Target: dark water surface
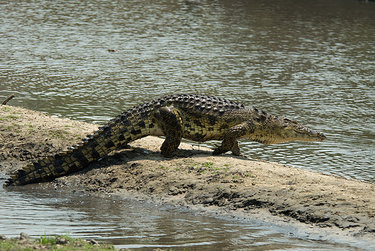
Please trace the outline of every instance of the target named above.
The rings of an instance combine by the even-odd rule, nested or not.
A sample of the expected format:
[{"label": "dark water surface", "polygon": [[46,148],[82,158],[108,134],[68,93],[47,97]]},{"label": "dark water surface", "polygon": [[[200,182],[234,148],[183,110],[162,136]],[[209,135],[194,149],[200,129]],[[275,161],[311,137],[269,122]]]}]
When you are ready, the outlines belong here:
[{"label": "dark water surface", "polygon": [[5,191],[0,188],[0,234],[5,234],[9,237],[16,237],[21,232],[27,232],[33,237],[38,238],[45,235],[59,234],[61,235],[69,233],[70,236],[85,238],[94,238],[99,241],[112,243],[118,248],[140,248],[144,249],[169,248],[180,250],[232,250],[237,249],[278,250],[310,250],[314,249],[325,250],[331,250],[337,248],[341,250],[351,250],[352,246],[363,247],[362,243],[354,242],[345,243],[341,240],[337,243],[323,234],[310,236],[300,232],[292,227],[285,228],[256,220],[243,220],[227,218],[216,218],[189,211],[133,200],[121,199],[115,196],[101,198],[78,192],[49,191],[36,186],[20,187],[13,191]]},{"label": "dark water surface", "polygon": [[74,119],[102,123],[133,105],[167,94],[176,93],[201,93],[224,97],[266,110],[271,113],[291,117],[315,129],[323,131],[328,137],[327,141],[320,143],[289,143],[267,146],[251,142],[243,142],[241,148],[246,155],[287,164],[301,168],[374,182],[375,174],[375,3],[350,0],[324,0],[214,1],[94,1],[0,1],[0,101],[13,92],[17,97],[8,104],[24,107]]}]

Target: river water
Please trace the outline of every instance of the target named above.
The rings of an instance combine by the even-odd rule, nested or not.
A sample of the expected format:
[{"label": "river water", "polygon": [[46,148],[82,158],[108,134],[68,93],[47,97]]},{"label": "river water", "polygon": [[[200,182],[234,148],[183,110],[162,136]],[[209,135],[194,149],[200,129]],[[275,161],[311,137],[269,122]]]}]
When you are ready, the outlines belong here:
[{"label": "river water", "polygon": [[227,218],[215,218],[184,209],[184,210],[139,201],[122,199],[115,197],[99,198],[82,193],[54,192],[43,190],[38,187],[27,187],[12,192],[0,190],[1,201],[0,206],[0,234],[5,234],[9,237],[16,237],[21,232],[27,232],[33,237],[38,238],[47,234],[68,234],[75,237],[92,238],[102,242],[113,243],[117,248],[148,249],[163,248],[181,250],[228,250],[254,248],[271,250],[275,249],[280,250],[296,249],[300,250],[329,249],[339,248],[343,250],[351,250],[352,246],[360,247],[364,245],[355,242],[347,243],[341,241],[337,243],[328,237],[323,235],[307,235],[291,227],[286,228],[255,220],[242,220]]},{"label": "river water", "polygon": [[[242,142],[241,147],[244,154],[305,169],[373,182],[375,177],[375,3],[350,0],[300,0],[232,1],[178,0],[90,1],[0,1],[0,98],[13,93],[17,96],[10,104],[84,121],[102,123],[133,105],[167,94],[178,93],[198,93],[220,96],[263,109],[273,114],[287,116],[325,133],[329,139],[320,143],[289,143],[267,146],[251,142]],[[22,194],[5,193],[4,195],[23,200]],[[32,204],[36,212],[38,204]],[[65,210],[58,208],[56,214]]]}]

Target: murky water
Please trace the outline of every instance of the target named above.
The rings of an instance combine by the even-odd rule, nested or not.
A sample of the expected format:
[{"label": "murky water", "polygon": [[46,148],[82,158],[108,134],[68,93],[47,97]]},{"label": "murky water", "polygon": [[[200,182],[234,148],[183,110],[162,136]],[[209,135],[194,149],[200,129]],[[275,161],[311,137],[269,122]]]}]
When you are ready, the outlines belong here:
[{"label": "murky water", "polygon": [[165,94],[178,93],[205,93],[233,99],[250,106],[255,106],[275,114],[291,117],[327,134],[328,140],[321,143],[291,143],[269,146],[244,141],[241,148],[246,155],[287,164],[301,168],[375,182],[375,3],[350,0],[327,1],[319,0],[219,1],[146,1],[137,1],[20,1],[0,2],[0,98],[12,93],[18,95],[10,104],[85,121],[103,122],[132,106]]},{"label": "murky water", "polygon": [[[312,240],[291,227],[287,229],[275,226],[256,220],[243,220],[205,216],[187,210],[183,210],[132,200],[126,200],[115,197],[100,198],[77,192],[46,191],[36,187],[21,188],[16,191],[5,191],[0,188],[0,213],[0,234],[15,237],[21,232],[28,232],[33,237],[38,238],[47,234],[68,234],[72,236],[86,238],[94,238],[100,241],[113,243],[117,248],[140,248],[144,249],[165,248],[196,250],[230,250],[248,248],[256,248],[260,250],[285,249],[303,250],[339,248],[343,250],[350,250],[351,246],[330,241]],[[324,239],[326,236],[316,236],[311,239]],[[361,243],[351,243],[357,245],[361,246]]]}]

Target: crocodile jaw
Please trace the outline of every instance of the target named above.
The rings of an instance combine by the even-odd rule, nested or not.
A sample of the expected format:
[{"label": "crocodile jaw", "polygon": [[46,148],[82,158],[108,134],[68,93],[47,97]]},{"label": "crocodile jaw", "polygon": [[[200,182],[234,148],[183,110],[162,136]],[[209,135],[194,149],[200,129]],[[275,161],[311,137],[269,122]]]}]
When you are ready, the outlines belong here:
[{"label": "crocodile jaw", "polygon": [[300,124],[299,123],[289,119],[270,115],[266,122],[256,125],[256,129],[247,137],[255,141],[265,144],[275,144],[293,141],[322,141],[326,139],[326,137],[323,133],[315,131]]}]

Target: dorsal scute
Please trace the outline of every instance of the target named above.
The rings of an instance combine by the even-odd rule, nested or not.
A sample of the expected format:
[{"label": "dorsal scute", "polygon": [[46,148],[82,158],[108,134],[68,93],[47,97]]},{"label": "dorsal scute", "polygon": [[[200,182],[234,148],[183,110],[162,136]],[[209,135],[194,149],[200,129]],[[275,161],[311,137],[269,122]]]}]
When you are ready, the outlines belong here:
[{"label": "dorsal scute", "polygon": [[[231,111],[246,108],[243,104],[228,100],[223,98],[211,96],[202,95],[186,94],[176,94],[159,98],[148,103],[147,102],[143,108],[144,110],[146,106],[148,109],[153,109],[165,106],[173,105],[173,106],[187,109],[197,111],[204,113],[223,113],[227,111]],[[134,107],[131,111],[138,112],[141,106]]]}]

